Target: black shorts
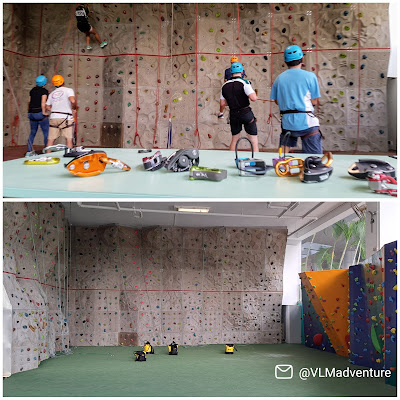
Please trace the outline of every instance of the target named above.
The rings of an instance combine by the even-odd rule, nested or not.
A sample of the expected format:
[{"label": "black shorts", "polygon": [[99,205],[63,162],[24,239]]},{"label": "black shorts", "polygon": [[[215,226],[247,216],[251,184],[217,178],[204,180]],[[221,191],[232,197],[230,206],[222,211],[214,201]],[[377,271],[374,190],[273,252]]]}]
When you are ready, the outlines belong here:
[{"label": "black shorts", "polygon": [[85,22],[78,22],[77,25],[78,30],[82,32],[83,33],[88,33],[90,31],[91,27],[91,25],[89,23]]},{"label": "black shorts", "polygon": [[256,118],[251,110],[245,114],[241,115],[230,113],[230,120],[231,132],[233,136],[240,133],[243,125],[245,130],[247,134],[252,135],[257,135],[257,131]]}]

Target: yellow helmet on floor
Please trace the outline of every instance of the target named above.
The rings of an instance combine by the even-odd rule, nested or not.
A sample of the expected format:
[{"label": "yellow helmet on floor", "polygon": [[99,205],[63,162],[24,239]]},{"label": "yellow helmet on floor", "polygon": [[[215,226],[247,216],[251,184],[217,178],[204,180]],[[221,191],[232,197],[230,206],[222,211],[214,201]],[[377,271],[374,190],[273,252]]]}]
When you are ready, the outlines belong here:
[{"label": "yellow helmet on floor", "polygon": [[238,62],[239,62],[239,58],[237,56],[233,56],[231,59],[231,63]]},{"label": "yellow helmet on floor", "polygon": [[52,79],[52,84],[55,86],[60,86],[64,84],[64,78],[60,75],[54,75]]}]

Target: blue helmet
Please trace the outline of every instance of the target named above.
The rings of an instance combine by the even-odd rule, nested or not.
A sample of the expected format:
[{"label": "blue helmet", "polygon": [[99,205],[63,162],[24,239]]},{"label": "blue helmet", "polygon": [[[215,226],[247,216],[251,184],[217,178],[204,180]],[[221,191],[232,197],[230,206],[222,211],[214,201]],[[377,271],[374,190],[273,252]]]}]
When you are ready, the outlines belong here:
[{"label": "blue helmet", "polygon": [[40,87],[41,87],[45,86],[47,82],[47,78],[43,75],[41,75],[36,78],[36,85]]},{"label": "blue helmet", "polygon": [[295,61],[296,60],[300,60],[304,55],[301,48],[299,46],[295,45],[291,45],[287,47],[284,52],[284,58],[285,62]]},{"label": "blue helmet", "polygon": [[239,73],[243,72],[243,66],[242,64],[238,62],[235,62],[231,64],[231,68],[230,69],[232,74],[235,73]]}]

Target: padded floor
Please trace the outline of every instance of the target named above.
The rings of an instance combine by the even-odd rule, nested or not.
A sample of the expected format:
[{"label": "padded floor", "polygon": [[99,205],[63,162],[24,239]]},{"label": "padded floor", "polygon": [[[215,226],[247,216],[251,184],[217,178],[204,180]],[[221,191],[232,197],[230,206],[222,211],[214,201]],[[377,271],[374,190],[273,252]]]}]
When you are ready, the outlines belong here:
[{"label": "padded floor", "polygon": [[[166,347],[155,347],[155,355],[148,355],[147,362],[134,362],[133,352],[139,348],[119,347],[80,347],[72,349],[72,355],[58,357],[44,361],[37,369],[16,374],[7,379],[3,383],[4,396],[46,396],[116,397],[125,396],[217,396],[225,397],[274,396],[375,396],[379,397],[396,396],[396,388],[385,384],[382,378],[310,378],[304,382],[297,376],[302,367],[325,367],[341,369],[364,369],[350,364],[347,358],[297,345],[280,344],[282,345],[248,345],[238,346],[238,351],[231,355],[224,355],[225,345],[214,345],[180,348],[179,356],[169,356]],[[279,380],[275,378],[275,366],[280,364],[292,364],[294,371],[293,380]]]}]

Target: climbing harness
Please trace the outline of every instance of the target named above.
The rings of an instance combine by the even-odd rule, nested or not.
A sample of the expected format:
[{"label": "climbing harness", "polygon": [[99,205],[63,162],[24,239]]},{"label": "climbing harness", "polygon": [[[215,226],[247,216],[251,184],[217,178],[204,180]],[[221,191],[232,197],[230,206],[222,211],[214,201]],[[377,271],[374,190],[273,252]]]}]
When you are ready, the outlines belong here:
[{"label": "climbing harness", "polygon": [[179,150],[170,155],[166,160],[164,165],[166,169],[175,172],[182,172],[190,170],[191,167],[195,165],[199,165],[199,150],[195,148],[190,149],[185,149]]},{"label": "climbing harness", "polygon": [[369,173],[375,170],[379,171],[382,173],[395,178],[396,177],[395,168],[388,163],[387,162],[374,159],[364,159],[354,163],[348,168],[348,173],[352,176],[358,179],[367,179]]},{"label": "climbing harness", "polygon": [[[236,166],[239,171],[239,176],[258,176],[263,175],[270,169],[274,167],[270,166],[267,166],[263,160],[257,159],[254,158],[254,150],[252,142],[246,137],[241,137],[237,142],[235,148],[235,156],[236,156],[235,160]],[[249,142],[251,147],[252,154],[251,158],[238,158],[238,145],[241,140],[245,140]]]},{"label": "climbing harness", "polygon": [[221,181],[227,178],[227,170],[223,169],[214,169],[205,167],[197,166],[193,166],[190,170],[189,176],[189,180],[202,180]]},{"label": "climbing harness", "polygon": [[[65,127],[61,128],[60,127],[64,122],[68,120],[68,116],[72,116],[74,114],[70,113],[55,111],[51,111],[54,113],[67,115],[64,120],[57,125],[52,125],[50,124],[49,126],[54,128],[61,129],[66,129],[71,127],[75,125],[75,122],[71,122],[73,123],[71,124],[66,123],[68,124]],[[50,120],[51,122],[51,119]]]},{"label": "climbing harness", "polygon": [[95,176],[103,172],[107,164],[124,171],[129,171],[131,168],[126,164],[116,159],[108,158],[106,153],[102,151],[97,151],[93,150],[75,158],[67,164],[65,166],[71,174],[76,176],[83,177]]},{"label": "climbing harness", "polygon": [[177,344],[173,341],[168,347],[169,356],[170,355],[178,355],[178,351],[179,345]]},{"label": "climbing harness", "polygon": [[162,157],[161,151],[157,151],[155,154],[149,157],[145,157],[142,159],[144,168],[147,171],[155,171],[161,169],[164,165],[166,161],[166,157]]},{"label": "climbing harness", "polygon": [[327,180],[332,175],[333,169],[331,165],[333,161],[332,152],[327,152],[329,153],[325,153],[323,157],[313,156],[308,157],[304,160],[303,167],[301,171],[299,176],[301,181],[307,183],[312,183],[321,182]]},{"label": "climbing harness", "polygon": [[369,171],[367,177],[368,182],[369,180],[369,188],[373,191],[377,193],[389,194],[394,197],[397,197],[397,189],[393,189],[389,188],[386,184],[390,184],[397,185],[397,182],[395,178],[391,176],[385,175],[382,170],[376,170],[372,171]]},{"label": "climbing harness", "polygon": [[146,361],[146,352],[144,351],[136,351],[134,354],[136,358],[135,362],[136,361]]}]

